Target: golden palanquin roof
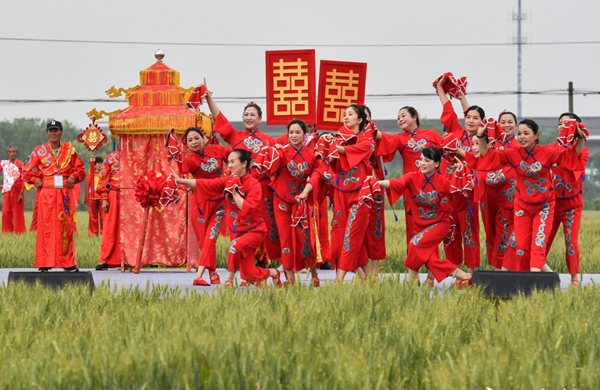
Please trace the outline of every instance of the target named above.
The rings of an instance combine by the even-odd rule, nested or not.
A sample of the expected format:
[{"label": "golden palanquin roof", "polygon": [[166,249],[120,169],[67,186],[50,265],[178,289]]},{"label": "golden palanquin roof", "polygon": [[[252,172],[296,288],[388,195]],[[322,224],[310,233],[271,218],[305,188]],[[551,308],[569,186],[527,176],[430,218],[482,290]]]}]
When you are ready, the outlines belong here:
[{"label": "golden palanquin roof", "polygon": [[159,61],[148,68],[140,71],[140,85],[126,90],[112,88],[107,92],[109,96],[116,97],[124,93],[129,107],[109,117],[109,129],[113,135],[144,134],[166,134],[172,127],[178,133],[182,133],[189,127],[196,126],[202,128],[211,127],[210,119],[193,110],[186,110],[186,103],[194,88],[185,89],[179,86],[180,74],[163,63]]}]

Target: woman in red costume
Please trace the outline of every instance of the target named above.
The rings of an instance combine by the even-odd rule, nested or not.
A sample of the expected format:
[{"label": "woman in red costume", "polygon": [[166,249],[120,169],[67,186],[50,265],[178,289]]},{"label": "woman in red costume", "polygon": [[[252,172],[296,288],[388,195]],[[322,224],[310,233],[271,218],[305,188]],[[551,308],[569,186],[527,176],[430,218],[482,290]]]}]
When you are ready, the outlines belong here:
[{"label": "woman in red costume", "polygon": [[439,245],[450,231],[450,213],[453,207],[467,202],[462,192],[455,192],[452,196],[450,190],[450,181],[437,172],[442,160],[442,151],[434,147],[426,147],[421,152],[418,170],[404,174],[400,177],[395,179],[379,181],[380,186],[389,190],[389,201],[392,206],[402,195],[408,194],[412,200],[410,204],[413,213],[414,233],[408,243],[408,253],[404,264],[408,269],[408,283],[414,282],[419,283],[418,274],[420,268],[424,265],[428,268],[429,272],[426,282],[427,285],[433,286],[434,278],[441,283],[449,274],[457,277],[455,284],[460,289],[468,286],[471,278],[469,274],[461,270],[448,260],[441,260],[436,255]]},{"label": "woman in red costume", "polygon": [[11,145],[7,148],[7,152],[9,159],[0,161],[0,169],[3,173],[4,179],[2,190],[3,195],[2,218],[2,233],[12,233],[21,234],[26,232],[24,217],[24,187],[22,178],[22,174],[24,163],[17,159],[17,148]]},{"label": "woman in red costume", "polygon": [[[210,200],[198,195],[196,190],[196,207],[191,208],[190,217],[201,251],[196,277],[193,282],[194,285],[207,286],[220,283],[220,279],[216,271],[216,243],[221,231],[221,227],[225,220],[225,209],[223,203],[224,199],[221,193]],[[182,170],[182,174],[194,179],[216,179],[222,177],[224,165],[232,149],[221,145],[207,144],[208,140],[198,127],[189,127],[185,133],[185,142],[190,153],[184,156]],[[210,284],[202,279],[204,272],[207,268],[209,272]]]},{"label": "woman in red costume", "polygon": [[[486,247],[488,264],[497,269],[502,269],[504,256],[515,256],[516,243],[514,236],[514,205],[513,205],[517,175],[512,166],[508,165],[500,169],[487,172],[480,171],[479,176],[484,187],[480,202],[482,219],[486,235]],[[520,147],[515,137],[515,133],[517,125],[516,116],[511,112],[504,111],[498,118],[498,124],[502,132],[496,138],[492,147],[499,150],[510,149]]]},{"label": "woman in red costume", "polygon": [[[312,225],[310,216],[312,209],[307,203],[307,195],[312,189],[313,185],[308,183],[311,174],[315,169],[318,163],[312,150],[303,145],[308,129],[304,121],[297,119],[291,121],[288,125],[288,144],[278,149],[271,148],[269,162],[267,167],[262,161],[255,162],[258,171],[272,178],[270,186],[273,191],[273,204],[275,219],[280,238],[282,255],[281,260],[288,283],[295,284],[295,272],[305,269],[310,269],[312,276],[311,283],[317,287],[320,286],[316,264],[315,252],[312,241]],[[296,218],[302,218],[305,222],[296,223]]]},{"label": "woman in red costume", "polygon": [[[328,209],[328,188],[322,185],[318,194],[313,193],[314,205],[318,205],[318,207],[313,207],[314,218],[312,219],[311,226],[316,228],[318,232],[318,245],[315,247],[317,260],[320,269],[331,269],[331,250],[329,236]],[[318,141],[322,135],[316,129],[314,124],[306,124],[308,131],[304,139],[303,148],[313,152],[316,150]],[[276,148],[280,148],[289,143],[288,134],[286,133],[276,139]],[[321,164],[328,164],[323,159]]]},{"label": "woman in red costume", "polygon": [[489,149],[485,135],[488,127],[480,127],[476,135],[480,140],[480,147],[481,155],[485,156],[483,162],[490,170],[502,168],[509,164],[514,168],[517,175],[516,194],[514,202],[514,225],[516,241],[516,258],[504,258],[503,269],[552,272],[545,260],[546,256],[547,238],[551,230],[554,215],[555,199],[552,183],[551,168],[554,164],[561,165],[573,170],[581,169],[579,157],[582,153],[584,140],[583,133],[578,126],[577,131],[578,140],[574,148],[560,148],[550,145],[538,145],[539,127],[533,120],[525,119],[518,124],[517,138],[521,147],[514,149],[497,150]]},{"label": "woman in red costume", "polygon": [[[480,265],[479,220],[478,204],[472,200],[464,210],[457,210],[453,212],[451,217],[456,225],[455,239],[445,246],[446,257],[453,263],[459,265],[463,263],[470,269],[477,269]],[[465,128],[461,126],[452,105],[443,88],[446,78],[442,77],[438,82],[437,87],[438,95],[443,106],[441,121],[444,125],[447,132],[447,136],[457,138],[457,147],[466,151],[470,151],[472,146],[472,138],[476,133],[481,122],[485,117],[485,111],[480,106],[469,106],[466,96],[461,93],[459,99],[465,114]],[[451,171],[446,173],[451,176]]]},{"label": "woman in red costume", "polygon": [[104,217],[104,223],[101,243],[100,260],[95,269],[100,271],[121,266],[121,245],[119,236],[120,224],[120,152],[114,151],[106,157],[102,164],[99,181],[95,192],[101,196],[102,202],[101,206]]},{"label": "woman in red costume", "polygon": [[208,179],[181,179],[174,173],[170,174],[176,178],[176,182],[190,188],[196,188],[196,199],[206,202],[219,196],[227,197],[224,202],[228,219],[231,242],[229,246],[227,259],[229,274],[225,283],[225,287],[233,287],[233,277],[237,269],[240,269],[241,278],[254,283],[259,287],[265,286],[267,278],[271,277],[276,287],[281,285],[279,270],[256,267],[254,263],[254,252],[264,241],[264,236],[267,230],[259,207],[262,200],[261,185],[248,171],[252,160],[250,152],[244,149],[235,149],[228,157],[228,166],[232,175],[227,177]]},{"label": "woman in red costume", "polygon": [[24,181],[35,186],[39,190],[38,209],[38,228],[34,266],[39,268],[43,272],[55,267],[63,268],[67,271],[77,271],[74,253],[73,242],[75,203],[73,192],[74,185],[84,180],[86,175],[84,165],[70,142],[62,143],[61,139],[63,132],[61,123],[53,120],[47,124],[48,143],[35,148],[24,168]]},{"label": "woman in red costume", "polygon": [[[578,276],[579,270],[580,254],[578,242],[579,231],[583,207],[583,172],[565,169],[559,165],[552,166],[552,176],[554,188],[555,200],[554,218],[551,231],[549,235],[546,250],[546,255],[550,251],[552,244],[561,223],[563,224],[566,250],[565,255],[567,267],[571,276],[571,285],[575,287],[580,286]],[[576,115],[572,113],[563,113],[559,118],[558,127],[559,135],[559,139],[564,132],[568,119],[581,123],[581,119]],[[586,166],[589,155],[588,149],[584,148],[580,156],[582,168]],[[569,147],[563,142],[557,142],[555,145],[559,147]]]},{"label": "woman in red costume", "polygon": [[[261,132],[258,127],[262,119],[262,109],[256,104],[251,102],[244,107],[243,120],[245,127],[245,131],[237,131],[231,124],[221,111],[212,97],[211,93],[207,93],[206,99],[215,122],[214,127],[214,131],[220,134],[224,141],[228,143],[232,149],[244,149],[249,151],[254,159],[261,148],[265,146],[276,146],[275,140],[270,136]],[[269,182],[268,178],[263,178],[259,181],[261,185],[263,201],[259,206],[263,214],[263,218],[266,224],[268,229],[265,242],[267,252],[270,259],[277,260],[281,258],[281,252],[278,234],[274,221],[272,192],[268,187]],[[269,260],[262,256],[262,265]],[[204,85],[206,88],[206,80],[204,80]]]},{"label": "woman in red costume", "polygon": [[371,129],[366,129],[367,117],[364,109],[356,105],[350,105],[344,112],[344,126],[336,133],[338,158],[330,158],[331,168],[335,175],[334,184],[334,200],[331,236],[332,250],[332,257],[337,264],[336,283],[342,283],[347,272],[356,272],[360,267],[364,274],[364,278],[368,278],[370,274],[366,244],[366,232],[370,217],[371,209],[359,203],[359,193],[367,177],[373,174],[372,168],[369,162],[373,146],[373,135]]},{"label": "woman in red costume", "polygon": [[[397,151],[401,155],[403,166],[403,174],[405,174],[418,171],[422,149],[426,147],[434,147],[441,148],[442,144],[442,136],[432,129],[421,129],[417,110],[414,107],[406,106],[399,110],[397,119],[398,125],[402,132],[397,134],[386,134],[378,131],[375,156],[382,156],[384,162],[388,162],[392,161]],[[403,199],[405,214],[406,237],[408,243],[414,234],[414,228],[411,201],[411,199],[407,190]]]}]

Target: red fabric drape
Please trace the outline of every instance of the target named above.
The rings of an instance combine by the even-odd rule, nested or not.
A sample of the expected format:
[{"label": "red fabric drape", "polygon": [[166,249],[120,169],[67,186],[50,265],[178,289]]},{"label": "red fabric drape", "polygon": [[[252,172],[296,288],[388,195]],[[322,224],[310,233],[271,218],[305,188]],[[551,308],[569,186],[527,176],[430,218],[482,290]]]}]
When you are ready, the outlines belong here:
[{"label": "red fabric drape", "polygon": [[135,266],[138,246],[143,234],[145,238],[141,261],[141,267],[153,264],[158,264],[176,267],[185,264],[187,252],[187,221],[186,217],[187,195],[181,190],[181,195],[185,198],[177,204],[164,208],[150,208],[148,219],[146,226],[142,226],[144,210],[135,199],[135,187],[137,178],[153,170],[167,176],[170,172],[166,153],[163,147],[165,143],[165,136],[149,135],[128,135],[120,137],[120,154],[121,158],[120,167],[121,186],[120,197],[120,235],[122,254],[125,265]]}]

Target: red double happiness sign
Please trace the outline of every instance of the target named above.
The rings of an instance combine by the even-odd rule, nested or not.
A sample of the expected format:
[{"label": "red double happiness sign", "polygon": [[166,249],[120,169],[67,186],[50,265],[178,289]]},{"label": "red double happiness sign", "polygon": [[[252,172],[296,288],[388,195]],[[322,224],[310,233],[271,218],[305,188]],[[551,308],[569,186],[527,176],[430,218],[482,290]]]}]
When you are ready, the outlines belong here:
[{"label": "red double happiness sign", "polygon": [[337,130],[342,126],[344,113],[345,109],[352,104],[356,104],[360,105],[364,104],[366,83],[367,63],[345,62],[321,60],[320,65],[319,90],[318,94],[317,115],[317,128],[321,130]]},{"label": "red double happiness sign", "polygon": [[317,114],[315,105],[316,95],[315,50],[291,50],[287,51],[266,51],[266,77],[267,91],[266,95],[267,105],[267,125],[273,125],[287,124],[293,119],[301,119],[308,123],[315,123]]}]

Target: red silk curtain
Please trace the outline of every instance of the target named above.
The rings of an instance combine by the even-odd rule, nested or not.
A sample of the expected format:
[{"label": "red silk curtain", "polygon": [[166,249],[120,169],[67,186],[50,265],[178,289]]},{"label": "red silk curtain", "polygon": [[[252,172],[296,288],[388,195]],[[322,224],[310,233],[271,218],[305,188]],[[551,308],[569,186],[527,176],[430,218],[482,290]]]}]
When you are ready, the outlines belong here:
[{"label": "red silk curtain", "polygon": [[186,263],[188,247],[187,238],[188,234],[187,225],[187,195],[185,191],[179,191],[183,199],[178,204],[159,209],[152,207],[149,211],[147,223],[143,227],[144,210],[136,200],[134,194],[135,183],[138,177],[146,175],[148,171],[153,170],[164,175],[169,175],[170,171],[164,146],[165,142],[165,135],[123,135],[119,137],[121,190],[120,195],[121,206],[120,215],[121,222],[120,231],[122,254],[125,265],[135,267],[139,244],[145,236],[140,265],[142,267],[154,264],[178,267]]}]

